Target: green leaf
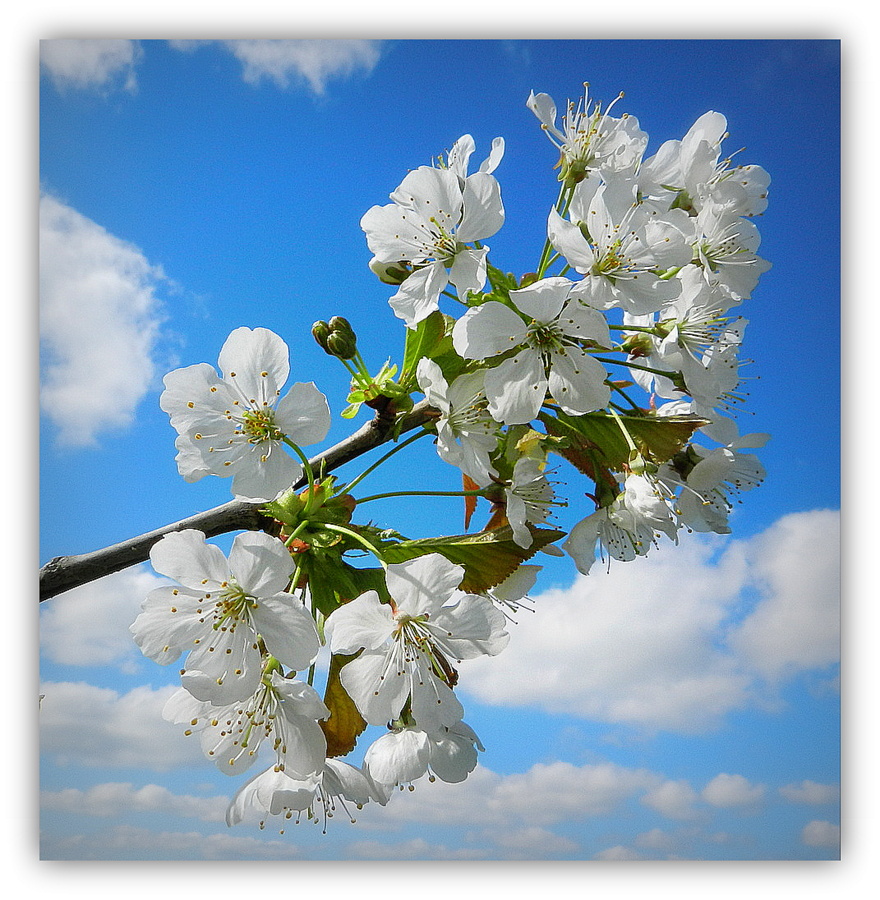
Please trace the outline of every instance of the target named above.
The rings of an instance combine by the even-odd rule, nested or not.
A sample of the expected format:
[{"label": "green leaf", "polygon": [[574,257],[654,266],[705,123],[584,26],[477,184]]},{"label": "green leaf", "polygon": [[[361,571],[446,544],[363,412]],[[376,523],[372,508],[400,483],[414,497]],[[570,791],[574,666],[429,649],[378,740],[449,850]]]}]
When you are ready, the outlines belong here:
[{"label": "green leaf", "polygon": [[399,383],[402,386],[415,388],[415,375],[419,360],[426,357],[431,358],[439,349],[447,334],[447,317],[438,310],[435,310],[414,328],[407,328],[402,368]]},{"label": "green leaf", "polygon": [[541,413],[540,418],[550,435],[564,439],[554,450],[595,481],[611,479],[610,473],[623,471],[630,458],[631,449],[621,428],[621,423],[640,453],[647,459],[657,464],[668,461],[687,444],[696,429],[709,423],[705,419],[692,415],[662,417],[648,414],[643,416],[621,415],[616,417],[600,412],[577,416],[570,416],[557,409],[553,415]]},{"label": "green leaf", "polygon": [[389,563],[399,563],[431,553],[439,553],[452,562],[464,567],[465,575],[460,586],[466,592],[483,592],[502,582],[524,562],[545,546],[565,536],[565,532],[552,529],[541,529],[530,527],[533,538],[532,546],[526,550],[514,542],[512,529],[508,526],[471,535],[458,535],[407,541],[382,547],[383,558]]},{"label": "green leaf", "polygon": [[355,748],[357,738],[365,729],[367,724],[354,703],[343,687],[339,675],[341,668],[355,657],[335,654],[331,657],[324,701],[330,712],[328,719],[319,722],[327,740],[327,756],[331,758],[345,756]]}]

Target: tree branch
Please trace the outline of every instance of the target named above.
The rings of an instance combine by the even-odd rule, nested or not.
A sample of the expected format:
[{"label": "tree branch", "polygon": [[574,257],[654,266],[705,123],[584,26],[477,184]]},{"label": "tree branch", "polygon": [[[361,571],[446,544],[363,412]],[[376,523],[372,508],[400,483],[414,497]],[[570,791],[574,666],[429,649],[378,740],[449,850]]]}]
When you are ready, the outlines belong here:
[{"label": "tree branch", "polygon": [[[235,500],[104,549],[80,555],[55,557],[40,569],[40,602],[56,595],[149,559],[150,548],[162,537],[172,532],[188,529],[203,531],[207,537],[239,530],[260,530],[271,521],[258,513],[263,504]],[[381,407],[372,420],[351,435],[309,460],[313,470],[318,473],[322,466],[327,473],[391,439],[395,416]],[[400,433],[411,430],[432,419],[431,409],[424,399],[404,417]],[[299,488],[308,482],[304,476],[294,487]]]}]

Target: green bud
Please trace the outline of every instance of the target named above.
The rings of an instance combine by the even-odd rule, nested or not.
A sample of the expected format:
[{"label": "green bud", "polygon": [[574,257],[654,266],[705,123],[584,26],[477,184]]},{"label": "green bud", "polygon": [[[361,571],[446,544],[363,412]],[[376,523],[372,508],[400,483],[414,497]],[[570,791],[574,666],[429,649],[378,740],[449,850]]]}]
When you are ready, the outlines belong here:
[{"label": "green bud", "polygon": [[633,357],[642,357],[650,355],[654,349],[654,343],[650,335],[643,333],[631,333],[625,338],[621,345],[621,349]]},{"label": "green bud", "polygon": [[340,316],[333,316],[328,323],[330,328],[334,332],[338,332],[354,338],[355,334],[351,325],[348,320]]},{"label": "green bud", "polygon": [[314,338],[321,348],[328,352],[327,339],[331,332],[330,325],[326,322],[319,320],[314,323],[311,330]]},{"label": "green bud", "polygon": [[356,343],[353,336],[349,336],[341,332],[335,331],[330,333],[326,341],[326,351],[332,355],[345,360],[352,359],[356,354]]}]

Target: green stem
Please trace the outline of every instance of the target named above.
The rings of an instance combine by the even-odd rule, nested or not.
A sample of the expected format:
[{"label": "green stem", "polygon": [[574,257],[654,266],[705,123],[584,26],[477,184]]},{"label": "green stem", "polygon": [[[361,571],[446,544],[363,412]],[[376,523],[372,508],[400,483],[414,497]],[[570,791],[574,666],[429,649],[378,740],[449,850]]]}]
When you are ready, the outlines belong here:
[{"label": "green stem", "polygon": [[303,520],[298,524],[294,530],[285,541],[285,546],[289,548],[294,539],[298,537],[307,526],[309,524],[308,520]]},{"label": "green stem", "polygon": [[384,568],[387,565],[380,555],[378,549],[358,533],[348,528],[332,523],[325,523],[323,526],[324,529],[348,536],[360,544],[377,558]]},{"label": "green stem", "polygon": [[612,383],[611,386],[613,390],[615,390],[630,404],[631,408],[642,412],[642,408],[637,405],[627,394],[620,386]]},{"label": "green stem", "polygon": [[356,500],[359,505],[368,502],[379,499],[394,497],[413,496],[454,497],[485,496],[484,489],[479,490],[463,491],[410,491],[390,492],[378,494]]},{"label": "green stem", "polygon": [[662,370],[623,360],[612,359],[596,356],[595,359],[600,362],[611,364],[624,365],[628,367],[642,370],[657,375],[673,379],[680,373],[672,371]]},{"label": "green stem", "polygon": [[311,505],[315,494],[314,487],[314,473],[310,462],[302,450],[295,443],[285,436],[283,442],[293,450],[303,464],[304,471],[308,480],[309,488],[309,498],[306,505],[305,511],[306,515],[311,511]]},{"label": "green stem", "polygon": [[[552,260],[550,257],[551,253],[552,245],[548,237],[545,242],[537,269],[537,275],[538,279],[542,278]],[[573,190],[569,193],[564,182],[560,187],[560,192],[555,207],[558,213],[564,216],[568,209],[573,195]]]},{"label": "green stem", "polygon": [[408,445],[430,433],[429,431],[422,430],[401,443],[396,445],[357,476],[354,480],[347,484],[343,485],[336,491],[334,496],[343,493],[347,493],[377,468],[393,455]]}]

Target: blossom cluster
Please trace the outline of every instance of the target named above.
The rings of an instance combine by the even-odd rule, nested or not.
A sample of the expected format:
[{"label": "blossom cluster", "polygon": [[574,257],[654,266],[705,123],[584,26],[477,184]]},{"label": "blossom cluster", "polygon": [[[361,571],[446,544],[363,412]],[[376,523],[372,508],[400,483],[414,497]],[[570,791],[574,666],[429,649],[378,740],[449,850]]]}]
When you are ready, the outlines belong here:
[{"label": "blossom cluster", "polygon": [[[754,218],[766,210],[769,176],[758,165],[735,165],[722,151],[728,123],[717,111],[701,116],[681,140],[669,140],[647,157],[648,138],[632,115],[613,116],[586,95],[561,117],[549,95],[531,93],[527,104],[558,151],[559,194],[547,213],[546,238],[533,270],[518,277],[491,265],[485,243],[506,221],[497,172],[505,144],[497,137],[486,160],[471,174],[474,139],[464,134],[446,155],[408,173],[385,205],[372,207],[361,219],[375,274],[397,289],[388,302],[405,327],[404,361],[370,374],[347,319],[314,323],[312,334],[353,376],[347,418],[368,402],[394,423],[395,447],[347,484],[314,469],[300,447],[322,442],[330,428],[329,403],[313,383],[296,383],[281,397],[290,371],[287,345],[268,329],[236,328],[220,351],[219,374],[206,363],[167,374],[161,404],[177,432],[178,469],[185,480],[231,475],[233,496],[260,505],[265,530],[237,535],[227,556],[196,530],[173,532],[156,543],[150,555],[154,569],[176,583],[151,592],[131,630],[143,653],[163,665],[184,657],[180,688],[166,704],[165,718],[199,737],[204,754],[230,775],[246,771],[258,758],[270,764],[238,790],[227,812],[230,825],[255,814],[326,820],[340,807],[387,804],[395,787],[426,777],[458,783],[474,769],[483,744],[467,723],[457,687],[463,661],[502,652],[509,640],[505,622],[527,601],[540,567],[525,563],[538,552],[567,555],[587,575],[598,559],[633,560],[682,530],[727,533],[734,498],[760,484],[765,471],[754,453],[770,436],[739,431],[734,414],[741,401],[739,356],[747,322],[738,312],[770,265],[758,255],[760,239]],[[480,499],[492,508],[487,525],[475,534],[416,540],[353,521],[361,504],[400,494],[358,496],[357,487],[371,471],[423,435],[431,435],[440,458],[459,470],[463,490],[434,492],[464,497],[469,521]],[[552,455],[586,479],[593,504],[567,533],[554,526],[554,508],[570,504],[553,479]],[[369,726],[384,728],[356,766],[342,761]],[[418,393],[428,414],[405,441],[400,439]],[[351,566],[351,557],[368,553],[378,564]]]}]

